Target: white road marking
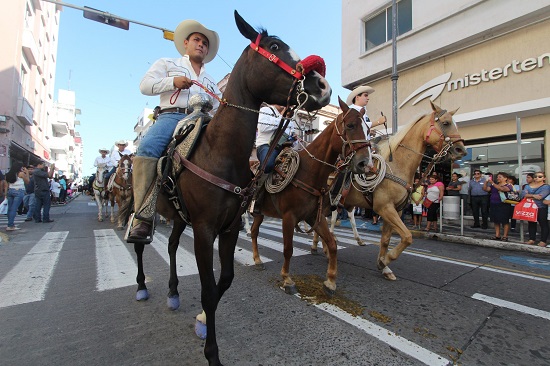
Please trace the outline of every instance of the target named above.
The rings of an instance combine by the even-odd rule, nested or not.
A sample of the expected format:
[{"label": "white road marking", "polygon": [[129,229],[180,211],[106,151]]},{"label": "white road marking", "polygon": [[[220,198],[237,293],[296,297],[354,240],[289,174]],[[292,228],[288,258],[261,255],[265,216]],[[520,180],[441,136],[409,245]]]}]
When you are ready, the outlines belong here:
[{"label": "white road marking", "polygon": [[500,299],[477,293],[475,293],[472,298],[492,304],[501,307],[517,311],[523,313],[550,320],[550,312],[545,311],[529,307],[519,304]]},{"label": "white road marking", "polygon": [[[284,249],[284,244],[276,241],[260,237],[257,237],[258,245],[266,247],[279,252],[283,253]],[[293,248],[293,256],[299,256],[306,255],[310,254],[310,252],[299,248]],[[241,239],[246,240],[251,243],[251,238],[242,233],[238,235]]]},{"label": "white road marking", "polygon": [[[194,253],[191,252],[180,246],[179,246],[176,253],[177,273],[178,276],[185,276],[199,274]],[[157,231],[154,236],[154,238],[151,245],[165,261],[169,266],[170,260],[168,250],[168,238],[162,234]]]},{"label": "white road marking", "polygon": [[69,233],[67,230],[62,232],[51,232],[44,235],[33,247],[4,278],[0,283],[0,308],[15,305],[39,301],[43,300],[59,257],[59,254]]},{"label": "white road marking", "polygon": [[136,284],[135,278],[137,271],[137,265],[130,253],[127,244],[121,241],[113,229],[94,230],[96,246],[97,276],[97,290],[102,291],[124,287]]},{"label": "white road marking", "polygon": [[314,305],[318,308],[334,316],[359,329],[398,350],[430,366],[437,365],[446,366],[450,364],[449,360],[414,343],[398,335],[363,318],[350,315],[350,314],[333,305],[324,303]]},{"label": "white road marking", "polygon": [[[282,238],[282,230],[281,232],[279,227],[279,231],[275,230],[272,230],[265,228],[260,227],[260,235],[263,233],[273,235]],[[309,238],[302,238],[301,236],[295,235],[293,237],[293,241],[299,243],[309,245],[311,245],[313,239]],[[344,247],[337,245],[337,249],[340,250],[346,248]],[[356,242],[355,245],[357,245]]]}]

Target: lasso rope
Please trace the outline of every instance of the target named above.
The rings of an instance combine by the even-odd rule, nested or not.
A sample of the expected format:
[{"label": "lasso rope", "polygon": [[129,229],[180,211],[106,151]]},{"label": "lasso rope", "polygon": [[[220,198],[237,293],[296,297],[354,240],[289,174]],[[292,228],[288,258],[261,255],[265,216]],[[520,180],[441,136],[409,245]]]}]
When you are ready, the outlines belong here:
[{"label": "lasso rope", "polygon": [[362,174],[355,174],[351,182],[354,187],[360,192],[364,194],[368,192],[373,192],[376,188],[382,181],[385,177],[386,173],[386,170],[388,166],[384,159],[381,155],[377,154],[372,154],[372,159],[378,161],[380,166],[377,172],[374,176],[370,177],[366,175]]}]

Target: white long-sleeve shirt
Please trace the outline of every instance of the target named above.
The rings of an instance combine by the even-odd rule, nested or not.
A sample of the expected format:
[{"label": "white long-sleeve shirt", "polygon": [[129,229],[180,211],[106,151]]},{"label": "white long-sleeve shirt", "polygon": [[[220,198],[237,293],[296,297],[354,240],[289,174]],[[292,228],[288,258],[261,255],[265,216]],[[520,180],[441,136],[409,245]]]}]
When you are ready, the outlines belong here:
[{"label": "white long-sleeve shirt", "polygon": [[129,149],[125,148],[122,152],[117,149],[112,152],[110,156],[112,166],[113,166],[117,167],[120,160],[123,155],[131,155],[132,153]]},{"label": "white long-sleeve shirt", "polygon": [[[271,138],[279,125],[281,119],[281,115],[275,107],[271,107],[264,106],[260,110],[258,121],[258,131],[256,139],[256,145],[257,147],[265,144],[269,144]],[[294,121],[291,121],[288,126],[285,132],[290,135],[295,128]],[[265,113],[269,113],[271,115],[266,115]]]},{"label": "white long-sleeve shirt", "polygon": [[94,162],[94,166],[97,167],[101,164],[105,164],[106,165],[110,168],[112,168],[113,165],[112,164],[111,158],[107,156],[103,158],[102,156],[98,156],[95,160]]},{"label": "white long-sleeve shirt", "polygon": [[[160,95],[160,104],[161,109],[178,107],[183,108],[188,107],[189,98],[193,95],[202,93],[207,94],[202,88],[194,84],[188,89],[182,89],[174,104],[170,104],[170,100],[176,89],[174,85],[174,77],[181,76],[185,76],[190,79],[197,81],[217,96],[221,98],[222,94],[218,87],[216,81],[206,72],[203,64],[199,75],[196,74],[187,55],[180,58],[162,58],[156,61],[149,69],[143,78],[140,84],[140,89],[142,94],[151,96],[156,95]],[[214,114],[219,106],[219,101],[213,98],[213,110],[209,113]]]}]

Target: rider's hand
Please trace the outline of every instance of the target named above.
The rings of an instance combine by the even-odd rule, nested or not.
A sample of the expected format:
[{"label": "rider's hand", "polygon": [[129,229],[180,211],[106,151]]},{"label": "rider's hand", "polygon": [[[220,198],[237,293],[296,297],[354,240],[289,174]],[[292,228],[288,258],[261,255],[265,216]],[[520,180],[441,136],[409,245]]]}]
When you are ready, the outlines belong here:
[{"label": "rider's hand", "polygon": [[173,84],[176,89],[189,89],[192,85],[192,80],[188,78],[185,76],[176,76],[178,77],[174,77]]}]

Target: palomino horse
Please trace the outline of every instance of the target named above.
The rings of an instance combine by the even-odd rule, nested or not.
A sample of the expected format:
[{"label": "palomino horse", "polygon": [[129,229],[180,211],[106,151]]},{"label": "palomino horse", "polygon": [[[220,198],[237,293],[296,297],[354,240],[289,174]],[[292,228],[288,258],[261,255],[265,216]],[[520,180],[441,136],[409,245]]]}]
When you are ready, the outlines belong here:
[{"label": "palomino horse", "polygon": [[[388,266],[393,261],[412,243],[412,235],[400,218],[400,212],[408,202],[415,174],[428,145],[432,146],[436,150],[437,163],[446,160],[457,160],[467,154],[464,144],[452,117],[456,111],[448,112],[430,102],[433,111],[426,114],[414,122],[402,127],[397,134],[379,143],[380,154],[386,162],[380,171],[388,171],[385,176],[373,191],[372,206],[357,188],[357,183],[353,183],[344,205],[353,220],[353,207],[371,208],[383,218],[382,232],[377,265],[386,279],[395,280],[395,276]],[[388,247],[391,235],[394,231],[400,236],[401,240],[399,244],[388,252]],[[314,237],[312,250],[317,251],[318,238]],[[359,236],[354,225],[355,238]],[[394,155],[392,159],[388,161],[390,154]]]},{"label": "palomino horse", "polygon": [[[298,105],[308,111],[318,110],[329,103],[331,91],[329,84],[319,72],[324,73],[324,62],[318,57],[310,57],[301,61],[293,50],[279,38],[268,34],[266,30],[256,31],[235,10],[235,20],[240,33],[252,43],[245,49],[236,64],[228,81],[221,106],[206,128],[189,161],[185,160],[186,167],[177,178],[176,182],[192,222],[194,237],[194,249],[201,282],[201,303],[206,316],[207,335],[204,350],[209,365],[221,365],[216,337],[216,310],[220,300],[234,279],[234,252],[239,233],[239,219],[247,205],[253,190],[250,173],[249,161],[255,138],[259,111],[262,102],[284,105]],[[157,211],[163,216],[174,221],[169,241],[170,272],[168,306],[172,309],[179,308],[179,300],[176,255],[180,237],[186,226],[166,194],[161,190],[157,203]],[[139,287],[136,297],[139,301],[148,297],[143,268],[144,243],[134,245],[137,256],[138,266],[137,282]],[[215,237],[219,237],[218,248],[220,263],[219,279],[216,283],[213,262]],[[308,68],[308,60],[315,60],[316,66]]]},{"label": "palomino horse", "polygon": [[[368,145],[362,126],[362,113],[348,106],[339,98],[340,107],[342,111],[332,123],[304,149],[299,151],[300,161],[292,181],[280,192],[270,194],[266,192],[262,204],[262,215],[255,215],[251,230],[253,256],[256,266],[263,267],[258,251],[257,239],[259,232],[259,228],[265,215],[282,219],[282,228],[284,247],[284,261],[281,271],[284,291],[292,295],[297,292],[296,287],[289,273],[289,268],[293,250],[293,239],[294,229],[299,222],[304,220],[315,229],[326,245],[328,260],[327,278],[324,284],[324,289],[327,294],[332,295],[336,289],[337,261],[337,248],[335,240],[328,228],[327,222],[322,213],[329,205],[327,180],[330,173],[336,170],[346,169],[350,168],[352,172],[359,174],[364,173],[369,161],[369,154]],[[337,167],[336,163],[341,153],[345,162]]]},{"label": "palomino horse", "polygon": [[118,230],[122,230],[125,224],[125,219],[127,212],[131,205],[130,204],[133,195],[132,182],[132,155],[123,155],[119,161],[116,171],[112,179],[112,186],[109,192],[109,200],[111,204],[111,222],[114,223],[115,219],[114,211],[115,201],[118,206],[117,225]]},{"label": "palomino horse", "polygon": [[96,174],[95,178],[93,182],[93,188],[94,198],[98,207],[98,221],[103,221],[103,217],[107,215],[108,194],[106,187],[105,176],[109,169],[106,164],[99,164],[97,167]]}]

